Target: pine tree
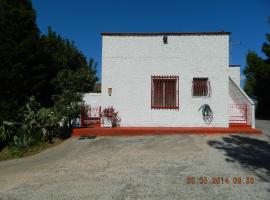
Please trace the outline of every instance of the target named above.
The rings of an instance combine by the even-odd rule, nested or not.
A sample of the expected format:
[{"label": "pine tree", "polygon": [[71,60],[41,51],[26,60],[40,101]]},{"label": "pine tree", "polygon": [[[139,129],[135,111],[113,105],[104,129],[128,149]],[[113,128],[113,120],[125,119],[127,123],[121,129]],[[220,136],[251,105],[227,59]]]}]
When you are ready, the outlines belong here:
[{"label": "pine tree", "polygon": [[254,52],[249,52],[247,55],[247,66],[244,71],[245,76],[247,77],[244,88],[247,93],[257,101],[257,106],[256,113],[258,117],[265,118],[270,118],[270,62],[270,34],[266,34],[267,41],[263,44],[262,48],[262,52],[266,55],[266,59],[264,59],[260,57]]},{"label": "pine tree", "polygon": [[24,101],[31,92],[31,86],[29,81],[35,72],[34,66],[35,64],[35,57],[34,55],[37,48],[37,41],[39,37],[39,30],[36,24],[36,13],[32,8],[31,1],[27,0],[0,0],[0,77],[0,122],[4,119],[12,119],[16,114],[18,107],[20,107]]},{"label": "pine tree", "polygon": [[[72,83],[69,84],[72,88],[71,92],[85,93],[93,90],[94,85],[97,80],[95,68],[96,64],[93,59],[88,62],[86,58],[80,50],[75,46],[74,42],[63,38],[49,27],[47,35],[40,35],[36,22],[36,14],[32,7],[30,0],[0,0],[0,92],[0,123],[4,120],[16,120],[19,108],[23,106],[28,97],[35,96],[37,101],[40,102],[41,106],[50,107],[55,104],[55,99],[51,98],[54,96],[61,96],[63,91],[66,93],[70,90],[66,89],[59,90],[54,80],[58,79],[58,84],[67,80]],[[69,77],[58,76],[68,71]]]}]

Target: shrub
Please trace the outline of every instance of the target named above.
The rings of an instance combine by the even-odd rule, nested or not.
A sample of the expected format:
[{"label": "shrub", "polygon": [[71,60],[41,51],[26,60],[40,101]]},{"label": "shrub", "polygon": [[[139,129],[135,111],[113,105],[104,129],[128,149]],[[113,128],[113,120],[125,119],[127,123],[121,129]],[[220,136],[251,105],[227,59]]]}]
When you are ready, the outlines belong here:
[{"label": "shrub", "polygon": [[52,139],[55,135],[56,137],[56,131],[59,127],[59,119],[56,114],[52,109],[48,108],[40,108],[38,112],[38,120],[40,124],[43,135],[45,138],[45,140],[50,142],[51,143],[52,143]]},{"label": "shrub", "polygon": [[14,146],[20,149],[22,149],[32,145],[36,143],[38,141],[34,141],[34,139],[30,136],[24,133],[20,133],[20,134],[15,135],[13,139]]},{"label": "shrub", "polygon": [[31,96],[25,106],[18,112],[23,113],[20,116],[21,121],[16,123],[12,122],[3,122],[0,128],[0,140],[8,142],[13,146],[17,148],[25,148],[29,146],[37,144],[41,142],[48,141],[52,144],[52,139],[55,135],[56,131],[59,126],[59,120],[57,116],[53,110],[48,108],[41,108],[40,104],[36,100],[35,102],[35,97]]},{"label": "shrub", "polygon": [[64,102],[62,105],[62,102],[57,102],[54,107],[58,115],[59,119],[61,119],[61,122],[62,126],[67,127],[71,127],[69,128],[75,127],[79,124],[78,123],[77,121],[81,113],[82,102],[73,102],[65,104]]},{"label": "shrub", "polygon": [[61,138],[62,139],[66,139],[70,137],[71,137],[72,132],[72,128],[70,127],[64,126],[60,126],[56,131],[55,133],[57,137]]},{"label": "shrub", "polygon": [[18,121],[19,127],[14,134],[13,139],[13,146],[17,147],[18,148],[25,148],[25,147],[33,145],[39,142],[43,139],[40,122],[39,122],[38,118],[39,114],[38,111],[40,108],[40,104],[36,101],[34,96],[31,96],[25,106],[19,111],[23,114],[20,114],[21,121],[19,123]]},{"label": "shrub", "polygon": [[10,139],[14,134],[15,124],[14,122],[4,121],[3,121],[0,127],[0,141],[4,143],[4,142],[8,142]]}]

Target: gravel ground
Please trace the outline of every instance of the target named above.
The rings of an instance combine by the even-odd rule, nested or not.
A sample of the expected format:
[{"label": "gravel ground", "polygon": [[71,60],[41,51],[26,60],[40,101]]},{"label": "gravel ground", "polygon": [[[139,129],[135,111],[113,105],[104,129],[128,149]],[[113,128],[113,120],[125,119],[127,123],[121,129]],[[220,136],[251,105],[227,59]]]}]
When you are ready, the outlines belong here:
[{"label": "gravel ground", "polygon": [[[73,199],[108,200],[165,199],[234,199],[269,199],[270,191],[270,137],[264,134],[255,136],[241,135],[181,135],[126,137],[103,137],[88,139],[71,138],[58,146],[48,149],[35,156],[26,158],[0,162],[0,199],[44,200],[49,199],[66,200]],[[229,183],[212,184],[213,177],[228,177]],[[187,177],[195,177],[196,184],[187,184]],[[233,184],[234,177],[241,177],[243,184]],[[206,177],[209,183],[199,184],[200,177]],[[246,184],[246,177],[254,178],[254,184]],[[269,127],[264,132],[269,130],[270,123],[258,122],[263,126]]]}]

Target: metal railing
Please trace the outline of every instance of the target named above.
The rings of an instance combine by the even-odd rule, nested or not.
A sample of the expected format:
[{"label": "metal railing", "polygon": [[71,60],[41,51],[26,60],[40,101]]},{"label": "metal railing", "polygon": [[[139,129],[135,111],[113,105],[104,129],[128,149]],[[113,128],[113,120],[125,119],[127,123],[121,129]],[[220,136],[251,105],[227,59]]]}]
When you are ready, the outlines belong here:
[{"label": "metal railing", "polygon": [[230,104],[229,111],[230,115],[229,116],[229,123],[232,124],[247,124],[247,113],[248,109],[247,104]]},{"label": "metal railing", "polygon": [[88,107],[90,108],[86,111],[82,112],[80,119],[81,123],[81,127],[98,126],[100,126],[101,109],[101,106],[96,106],[98,107]]}]

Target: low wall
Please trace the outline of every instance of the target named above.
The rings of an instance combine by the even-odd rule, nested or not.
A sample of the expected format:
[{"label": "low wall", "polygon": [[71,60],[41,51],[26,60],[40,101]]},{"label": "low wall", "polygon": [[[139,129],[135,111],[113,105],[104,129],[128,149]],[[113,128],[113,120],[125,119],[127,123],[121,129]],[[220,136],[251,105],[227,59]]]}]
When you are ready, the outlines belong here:
[{"label": "low wall", "polygon": [[94,107],[98,106],[102,106],[102,94],[100,93],[88,93],[84,95],[83,99],[87,105],[93,106]]}]

